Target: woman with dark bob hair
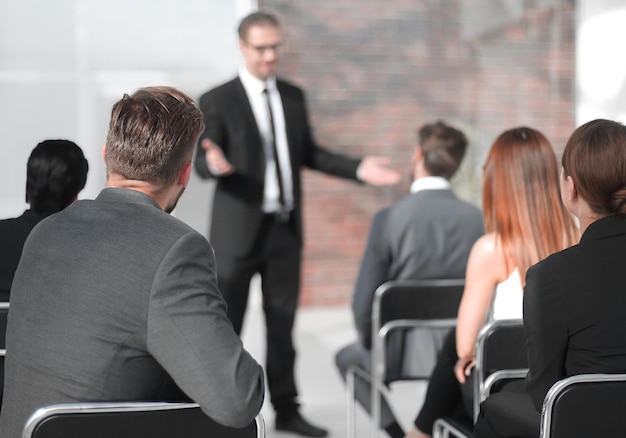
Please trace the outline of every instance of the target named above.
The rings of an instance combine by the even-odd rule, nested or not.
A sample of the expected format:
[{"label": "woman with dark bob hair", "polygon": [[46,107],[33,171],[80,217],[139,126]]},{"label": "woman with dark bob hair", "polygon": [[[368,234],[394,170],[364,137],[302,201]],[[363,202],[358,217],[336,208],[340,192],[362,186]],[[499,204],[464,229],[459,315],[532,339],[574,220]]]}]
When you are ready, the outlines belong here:
[{"label": "woman with dark bob hair", "polygon": [[537,437],[539,433],[540,410],[547,392],[557,381],[570,376],[591,373],[626,373],[626,300],[624,271],[626,256],[626,127],[618,122],[606,120],[593,120],[576,129],[567,143],[562,158],[561,195],[566,208],[578,219],[582,235],[579,244],[554,254],[528,269],[524,294],[524,324],[527,336],[529,371],[526,381],[527,393],[501,392],[490,397],[481,405],[481,413],[476,429],[476,437]]}]

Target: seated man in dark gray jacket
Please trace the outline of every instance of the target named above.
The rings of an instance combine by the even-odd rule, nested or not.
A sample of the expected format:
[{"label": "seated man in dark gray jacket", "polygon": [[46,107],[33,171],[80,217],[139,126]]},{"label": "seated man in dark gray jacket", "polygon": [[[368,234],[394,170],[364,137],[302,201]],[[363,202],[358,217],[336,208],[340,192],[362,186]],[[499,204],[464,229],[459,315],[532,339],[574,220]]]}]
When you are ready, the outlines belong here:
[{"label": "seated man in dark gray jacket", "polygon": [[203,127],[202,114],[187,95],[171,87],[150,87],[125,96],[114,105],[105,148],[107,185],[95,200],[80,200],[40,222],[27,239],[13,283],[7,337],[4,402],[0,416],[0,437],[19,438],[27,418],[39,407],[56,403],[94,401],[174,400],[188,397],[199,404],[207,415],[227,426],[242,427],[250,423],[260,410],[264,399],[263,368],[246,352],[226,315],[226,306],[217,287],[214,253],[207,239],[170,214],[190,179],[192,152]]},{"label": "seated man in dark gray jacket", "polygon": [[[417,134],[419,142],[413,156],[413,181],[410,194],[376,214],[373,220],[367,245],[360,269],[353,297],[352,306],[359,341],[340,350],[336,357],[336,363],[343,378],[350,366],[356,366],[369,373],[371,358],[371,335],[372,307],[375,290],[385,281],[405,279],[464,278],[467,261],[472,245],[484,232],[482,213],[478,208],[458,198],[451,190],[449,180],[458,169],[464,156],[468,141],[462,132],[440,121],[422,127]],[[411,333],[411,348],[421,353],[413,356],[430,359],[413,365],[430,372],[435,363],[436,352],[440,348],[445,333]],[[404,436],[404,432],[394,417],[387,402],[383,399],[381,406],[381,427],[393,438]],[[370,383],[360,378],[355,378],[355,391],[357,400],[370,412]],[[400,366],[399,352],[387,358],[387,365]]]}]

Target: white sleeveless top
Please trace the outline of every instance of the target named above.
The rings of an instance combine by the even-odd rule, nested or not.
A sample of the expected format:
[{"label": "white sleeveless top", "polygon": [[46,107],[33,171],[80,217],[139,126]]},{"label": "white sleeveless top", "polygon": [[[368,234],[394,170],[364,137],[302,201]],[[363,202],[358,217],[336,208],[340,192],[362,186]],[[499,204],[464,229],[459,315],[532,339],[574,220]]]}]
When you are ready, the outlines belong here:
[{"label": "white sleeveless top", "polygon": [[523,314],[523,289],[518,269],[516,268],[506,280],[496,285],[492,309],[492,319],[521,319]]}]

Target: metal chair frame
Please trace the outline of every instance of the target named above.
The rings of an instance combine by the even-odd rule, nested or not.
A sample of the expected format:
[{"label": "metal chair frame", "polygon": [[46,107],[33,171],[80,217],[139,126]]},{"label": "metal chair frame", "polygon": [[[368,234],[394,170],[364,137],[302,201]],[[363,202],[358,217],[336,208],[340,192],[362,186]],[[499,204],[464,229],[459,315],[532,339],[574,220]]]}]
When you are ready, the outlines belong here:
[{"label": "metal chair frame", "polygon": [[8,314],[10,306],[9,302],[0,302],[0,404],[2,400],[2,395],[4,387],[4,363],[6,355],[6,331]]},{"label": "metal chair frame", "polygon": [[[38,429],[43,426],[48,422],[60,417],[67,415],[91,415],[98,416],[98,414],[126,414],[151,412],[160,411],[172,411],[194,409],[201,409],[197,403],[142,402],[121,402],[117,403],[101,402],[91,402],[89,403],[71,403],[59,404],[43,407],[37,410],[27,421],[21,438],[37,438]],[[255,437],[250,436],[249,438],[265,438],[265,426],[263,417],[260,412],[254,420],[255,426]],[[233,428],[233,437],[241,437],[241,430]],[[63,438],[65,436],[59,432],[55,431],[55,437]],[[229,438],[222,431],[219,438]],[[124,438],[122,435],[116,438]],[[225,429],[221,425],[220,429]]]},{"label": "metal chair frame", "polygon": [[[377,438],[380,433],[381,404],[380,396],[389,392],[385,384],[386,366],[386,352],[387,340],[391,333],[395,331],[419,328],[454,328],[456,324],[456,314],[464,286],[464,279],[431,279],[427,280],[399,280],[386,282],[378,287],[375,293],[372,309],[372,325],[371,376],[356,367],[352,367],[348,370],[346,378],[347,386],[347,394],[348,438],[355,438],[355,416],[354,379],[356,375],[370,381],[372,385],[371,396],[371,437]],[[442,288],[441,293],[448,299],[455,299],[453,317],[441,317],[435,315],[424,317],[419,312],[419,288],[427,289]],[[394,291],[400,288],[415,290],[415,308],[404,308],[399,317],[392,312],[388,315],[383,315],[383,309],[388,299],[393,300]],[[429,379],[429,374],[422,377],[414,376],[393,380],[412,380]]]},{"label": "metal chair frame", "polygon": [[0,302],[0,326],[3,326],[4,330],[0,334],[0,356],[6,356],[6,341],[5,337],[6,333],[6,328],[8,313],[10,306],[10,302]]},{"label": "metal chair frame", "polygon": [[[488,323],[481,329],[478,335],[476,345],[476,363],[474,371],[473,406],[474,422],[476,419],[480,409],[480,403],[486,399],[491,393],[494,385],[504,379],[515,379],[524,378],[528,372],[527,368],[498,369],[488,374],[489,369],[492,365],[487,363],[489,341],[491,336],[500,329],[515,328],[523,329],[523,321],[520,319],[514,319],[508,320],[504,319],[502,320],[495,320]],[[443,418],[437,420],[434,425],[433,432],[433,438],[447,438],[451,436],[459,438],[471,438],[470,434],[451,423],[448,419]],[[516,348],[524,348],[525,352],[525,346],[511,345]]]},{"label": "metal chair frame", "polygon": [[[589,384],[599,384],[606,385],[607,398],[618,388],[613,384],[626,382],[626,374],[583,374],[565,378],[555,383],[549,390],[544,399],[541,416],[541,427],[540,438],[551,438],[555,414],[559,408],[559,404],[566,391],[575,391],[578,389],[582,389]],[[620,430],[619,432],[611,431],[612,435],[605,435],[603,431],[598,431],[598,436],[623,436],[626,432],[626,420],[621,415],[615,428]],[[611,423],[612,418],[597,418],[598,409],[596,408],[590,418],[585,417],[587,422],[592,421],[596,424],[605,426]],[[587,415],[589,411],[588,400],[581,397],[581,410]],[[621,384],[619,389],[626,399],[626,385]],[[598,415],[602,416],[604,411]]]},{"label": "metal chair frame", "polygon": [[446,419],[442,418],[436,420],[433,426],[433,438],[448,438],[452,437],[457,438],[472,438],[459,428],[454,425]]},{"label": "metal chair frame", "polygon": [[[521,378],[525,377],[528,370],[526,362],[526,367],[519,367],[507,369],[500,369],[487,374],[490,365],[486,363],[488,354],[488,343],[492,335],[500,329],[512,328],[516,327],[523,331],[523,319],[503,319],[491,321],[482,328],[478,336],[476,346],[476,360],[474,384],[474,421],[477,417],[480,409],[480,403],[485,400],[490,393],[495,383],[503,379]],[[513,345],[513,347],[517,347],[525,349],[525,345]]]}]

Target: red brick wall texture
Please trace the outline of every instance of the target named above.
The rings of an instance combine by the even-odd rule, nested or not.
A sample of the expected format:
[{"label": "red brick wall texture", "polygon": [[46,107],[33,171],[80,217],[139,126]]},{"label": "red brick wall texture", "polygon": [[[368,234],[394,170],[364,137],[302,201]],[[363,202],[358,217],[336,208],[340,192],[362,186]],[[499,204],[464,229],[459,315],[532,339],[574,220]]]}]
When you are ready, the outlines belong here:
[{"label": "red brick wall texture", "polygon": [[354,155],[376,154],[390,157],[393,166],[407,175],[403,183],[395,187],[375,188],[341,180],[308,170],[304,170],[305,240],[301,305],[334,305],[349,303],[373,213],[407,193],[411,158],[417,128],[424,123],[442,119],[463,130],[470,138],[470,150],[462,168],[452,183],[460,196],[479,203],[481,165],[491,142],[503,130],[522,124],[544,131],[559,153],[574,126],[575,1],[433,0],[261,0],[260,9],[274,13],[282,20],[286,42],[278,73],[306,89],[312,125],[318,143],[338,152]]}]

